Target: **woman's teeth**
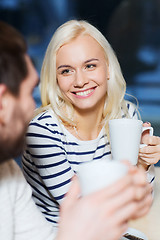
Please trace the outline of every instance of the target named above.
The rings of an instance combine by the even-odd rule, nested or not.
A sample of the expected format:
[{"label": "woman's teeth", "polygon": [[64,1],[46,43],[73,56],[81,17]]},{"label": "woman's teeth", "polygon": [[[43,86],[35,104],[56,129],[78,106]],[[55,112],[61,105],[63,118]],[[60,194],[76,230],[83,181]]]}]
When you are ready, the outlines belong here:
[{"label": "woman's teeth", "polygon": [[79,96],[86,96],[92,92],[93,92],[94,89],[91,89],[86,91],[80,92],[76,92],[75,94]]}]

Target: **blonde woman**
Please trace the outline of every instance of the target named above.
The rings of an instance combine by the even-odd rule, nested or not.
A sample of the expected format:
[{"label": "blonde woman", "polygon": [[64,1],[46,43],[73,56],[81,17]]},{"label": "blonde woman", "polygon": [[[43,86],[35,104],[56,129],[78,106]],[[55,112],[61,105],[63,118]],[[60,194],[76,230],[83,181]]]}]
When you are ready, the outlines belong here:
[{"label": "blonde woman", "polygon": [[[126,88],[126,84],[116,57],[110,45],[103,35],[93,26],[84,21],[71,20],[59,27],[53,36],[47,49],[42,68],[41,75],[41,90],[42,106],[38,111],[38,115],[31,121],[26,138],[27,146],[23,158],[23,165],[25,177],[32,187],[34,200],[46,218],[56,226],[59,214],[59,206],[64,196],[67,192],[71,179],[76,172],[79,164],[88,161],[101,161],[102,159],[111,160],[110,146],[108,132],[108,120],[115,118],[138,118],[137,111],[133,104],[124,100]],[[160,141],[158,137],[154,137],[144,136],[143,143],[154,145],[143,148],[139,158],[139,165],[147,170],[149,165],[155,164],[158,160]],[[148,179],[152,182],[154,177],[149,167]]]}]

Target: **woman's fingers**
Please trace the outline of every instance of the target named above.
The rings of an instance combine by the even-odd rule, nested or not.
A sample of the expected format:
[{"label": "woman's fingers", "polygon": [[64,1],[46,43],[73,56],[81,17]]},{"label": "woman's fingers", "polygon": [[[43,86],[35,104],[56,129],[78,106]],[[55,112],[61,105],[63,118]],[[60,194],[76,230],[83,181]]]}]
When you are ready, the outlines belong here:
[{"label": "woman's fingers", "polygon": [[146,134],[142,139],[142,143],[153,146],[160,145],[160,137],[158,136],[151,136],[148,134]]},{"label": "woman's fingers", "polygon": [[148,145],[140,149],[139,152],[138,166],[142,165],[146,170],[148,165],[156,164],[160,159],[160,137],[154,136],[145,135],[144,137],[143,135],[142,142]]}]

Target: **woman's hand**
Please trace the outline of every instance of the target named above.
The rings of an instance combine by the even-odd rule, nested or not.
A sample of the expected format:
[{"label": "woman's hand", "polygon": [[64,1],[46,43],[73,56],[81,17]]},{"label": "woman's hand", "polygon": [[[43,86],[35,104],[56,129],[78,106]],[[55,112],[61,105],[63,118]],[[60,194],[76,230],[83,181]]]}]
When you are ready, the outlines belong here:
[{"label": "woman's hand", "polygon": [[[142,135],[141,142],[148,145],[142,148],[140,148],[138,162],[137,166],[141,166],[146,170],[148,170],[148,167],[153,164],[156,164],[160,159],[160,137],[156,136],[151,136],[149,135],[149,131],[145,131]],[[152,125],[149,123],[144,123],[143,125],[144,127],[148,127]]]},{"label": "woman's hand", "polygon": [[120,180],[101,190],[83,197],[79,197],[80,193],[79,183],[76,177],[72,183],[71,188],[66,197],[62,203],[60,210],[60,219],[57,240],[98,240],[115,240],[119,239],[128,228],[128,221],[142,216],[147,213],[150,208],[152,201],[152,189],[150,184],[146,180],[146,175],[143,170],[139,169],[136,167],[131,167],[127,175],[120,179]]}]

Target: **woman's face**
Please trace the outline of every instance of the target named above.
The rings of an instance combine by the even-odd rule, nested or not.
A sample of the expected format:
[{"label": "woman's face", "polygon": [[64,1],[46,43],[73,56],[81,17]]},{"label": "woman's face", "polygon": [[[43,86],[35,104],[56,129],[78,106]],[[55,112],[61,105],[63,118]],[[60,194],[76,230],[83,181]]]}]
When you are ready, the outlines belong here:
[{"label": "woman's face", "polygon": [[59,50],[57,54],[56,60],[57,78],[59,87],[62,93],[67,100],[74,106],[75,110],[81,112],[98,108],[103,107],[106,94],[107,90],[107,78],[109,78],[108,68],[104,54],[104,52],[100,45],[97,42],[97,41],[90,36],[86,35],[78,37],[74,40],[62,46]]}]

